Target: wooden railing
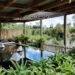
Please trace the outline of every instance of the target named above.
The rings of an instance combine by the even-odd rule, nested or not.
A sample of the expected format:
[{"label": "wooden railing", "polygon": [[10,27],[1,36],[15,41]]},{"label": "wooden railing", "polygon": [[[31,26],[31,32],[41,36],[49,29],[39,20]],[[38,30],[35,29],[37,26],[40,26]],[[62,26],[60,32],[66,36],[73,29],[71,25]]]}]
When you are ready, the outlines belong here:
[{"label": "wooden railing", "polygon": [[[66,50],[67,51],[68,51],[72,49],[71,47],[67,47],[58,45],[46,44],[45,43],[41,46],[43,46],[41,50],[44,50],[52,52],[60,51],[61,52],[65,52],[65,48]],[[24,47],[29,47],[27,45],[23,44],[17,44],[20,45]],[[39,47],[39,49],[40,49],[40,48]]]},{"label": "wooden railing", "polygon": [[[67,47],[58,45],[47,44],[43,44],[43,46],[42,50],[44,50],[52,52],[61,51],[59,52],[64,52],[66,48],[66,51],[68,51],[72,49],[71,47]],[[23,44],[17,44],[22,46],[25,47],[29,47],[27,45]],[[39,47],[39,49],[40,49],[40,48]]]},{"label": "wooden railing", "polygon": [[71,47],[68,47],[56,45],[44,44],[43,45],[43,50],[45,50],[53,52],[60,51],[60,52],[64,52],[66,48],[66,51],[68,51],[72,49]]}]

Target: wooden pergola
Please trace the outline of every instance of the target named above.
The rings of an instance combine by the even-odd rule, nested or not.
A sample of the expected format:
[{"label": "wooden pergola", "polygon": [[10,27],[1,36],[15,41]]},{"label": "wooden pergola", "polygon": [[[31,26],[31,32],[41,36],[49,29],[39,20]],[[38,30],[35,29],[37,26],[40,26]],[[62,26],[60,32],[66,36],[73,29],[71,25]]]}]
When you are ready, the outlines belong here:
[{"label": "wooden pergola", "polygon": [[[75,0],[72,0],[71,4],[70,2],[69,4],[69,0],[0,0],[0,22],[24,22],[25,25],[25,22],[35,20],[40,20],[46,18],[54,17],[64,15],[64,45],[66,48],[66,15],[75,13]],[[1,35],[1,23],[0,25],[0,37]],[[42,25],[42,21],[40,21],[40,24]],[[41,26],[39,26],[41,27],[43,26]],[[41,32],[40,33],[41,35]]]},{"label": "wooden pergola", "polygon": [[[70,2],[69,4],[69,0],[0,0],[0,21],[3,22],[21,22],[30,21],[30,19],[28,20],[23,20],[25,19],[21,20],[14,20],[14,18],[21,18],[33,13],[40,12],[38,11],[46,12],[44,11],[49,12],[55,12],[64,14],[68,15],[66,14],[71,14],[75,12],[75,0],[72,0],[71,4]],[[53,18],[55,15],[54,13],[54,15]],[[37,17],[38,19],[38,14]],[[42,18],[44,18],[43,16]],[[34,20],[36,20],[35,18]],[[33,18],[32,19],[33,21]]]}]

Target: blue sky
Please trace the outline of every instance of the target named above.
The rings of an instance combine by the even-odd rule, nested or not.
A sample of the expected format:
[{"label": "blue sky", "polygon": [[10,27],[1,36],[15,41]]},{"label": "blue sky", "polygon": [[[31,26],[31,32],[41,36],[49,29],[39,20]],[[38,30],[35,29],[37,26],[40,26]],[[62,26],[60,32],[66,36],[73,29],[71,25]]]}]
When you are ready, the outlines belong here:
[{"label": "blue sky", "polygon": [[[64,20],[64,17],[62,16],[58,17],[51,18],[45,19],[43,19],[43,26],[50,27],[51,24],[54,26],[59,23],[62,24],[63,24]],[[73,21],[74,22],[72,18],[74,14],[70,14],[72,15],[67,15],[67,23],[71,23],[71,25],[73,25]],[[35,25],[37,23],[35,22],[39,22],[39,19],[38,21],[33,21],[25,23],[28,25]]]}]

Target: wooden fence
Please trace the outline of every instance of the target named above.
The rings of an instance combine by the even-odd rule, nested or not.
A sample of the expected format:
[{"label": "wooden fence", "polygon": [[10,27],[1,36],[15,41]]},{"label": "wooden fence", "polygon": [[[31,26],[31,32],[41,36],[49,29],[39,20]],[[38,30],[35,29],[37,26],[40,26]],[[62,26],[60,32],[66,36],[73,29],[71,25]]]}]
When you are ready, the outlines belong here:
[{"label": "wooden fence", "polygon": [[43,45],[43,50],[45,50],[53,52],[59,51],[64,52],[65,51],[65,47],[67,52],[68,51],[73,48],[62,46],[56,45],[44,44]]},{"label": "wooden fence", "polygon": [[4,29],[1,31],[1,35],[2,39],[6,39],[13,38],[15,36],[19,35],[23,33],[23,30],[21,29]]}]

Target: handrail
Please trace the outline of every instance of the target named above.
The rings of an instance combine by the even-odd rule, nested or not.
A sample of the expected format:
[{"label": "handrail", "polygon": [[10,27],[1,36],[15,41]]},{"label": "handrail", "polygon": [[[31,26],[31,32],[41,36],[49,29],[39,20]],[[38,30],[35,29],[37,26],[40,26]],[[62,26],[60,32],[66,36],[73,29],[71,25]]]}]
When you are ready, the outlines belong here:
[{"label": "handrail", "polygon": [[28,47],[28,45],[24,44],[14,43],[17,45],[25,47]]},{"label": "handrail", "polygon": [[46,44],[42,44],[48,46],[57,47],[69,49],[73,49],[70,47],[68,47],[57,45]]},{"label": "handrail", "polygon": [[72,49],[71,47],[68,47],[57,45],[45,44],[44,42],[43,47],[42,49],[45,50],[53,52],[60,51],[61,52],[65,52],[65,48],[66,50],[67,51],[68,51]]}]

